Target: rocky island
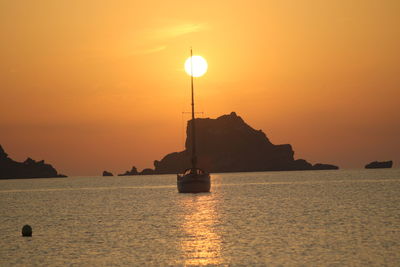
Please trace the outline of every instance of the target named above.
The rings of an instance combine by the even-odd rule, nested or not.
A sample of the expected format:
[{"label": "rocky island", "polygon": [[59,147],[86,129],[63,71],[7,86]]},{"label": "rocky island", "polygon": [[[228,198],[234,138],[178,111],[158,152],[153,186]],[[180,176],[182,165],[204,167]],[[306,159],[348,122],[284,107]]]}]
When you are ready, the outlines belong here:
[{"label": "rocky island", "polygon": [[44,162],[44,160],[38,161],[28,158],[23,162],[17,162],[8,157],[8,155],[0,144],[0,179],[5,179],[28,178],[45,178],[64,177],[68,177],[59,173],[51,165]]},{"label": "rocky island", "polygon": [[375,161],[373,162],[372,162],[366,165],[365,168],[368,169],[385,168],[392,168],[393,162],[394,161],[385,161],[381,162]]},{"label": "rocky island", "polygon": [[150,168],[143,169],[141,172],[138,172],[136,167],[134,166],[133,166],[130,171],[126,171],[125,173],[119,174],[117,175],[119,176],[123,176],[140,175],[148,175],[155,174],[154,170]]},{"label": "rocky island", "polygon": [[[310,170],[328,170],[339,169],[334,165],[317,163],[313,165],[303,159],[294,160],[294,152],[290,144],[273,145],[267,137],[261,130],[256,130],[245,123],[243,119],[234,112],[230,114],[221,116],[215,119],[205,118],[196,118],[196,134],[198,161],[198,166],[210,172],[243,172],[266,171]],[[191,121],[189,121],[187,127],[187,135],[184,151],[170,153],[160,160],[154,161],[154,170],[150,171],[146,168],[146,173],[161,174],[169,174],[178,173],[190,167],[190,154],[192,141],[191,126]]]},{"label": "rocky island", "polygon": [[137,175],[139,174],[136,167],[133,166],[130,171],[126,171],[125,173],[119,174],[117,175],[120,176],[124,176]]}]

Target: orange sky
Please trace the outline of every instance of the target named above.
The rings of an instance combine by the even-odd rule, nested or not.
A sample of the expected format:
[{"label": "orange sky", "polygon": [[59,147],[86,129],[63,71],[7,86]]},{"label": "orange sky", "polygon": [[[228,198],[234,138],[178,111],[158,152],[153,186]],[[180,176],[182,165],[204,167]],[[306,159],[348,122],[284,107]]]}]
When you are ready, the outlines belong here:
[{"label": "orange sky", "polygon": [[159,1],[51,0],[25,1],[1,0],[0,5],[0,143],[13,159],[24,160],[27,156],[45,160],[67,175],[99,175],[104,170],[121,173],[135,165],[140,169],[153,166],[153,160],[161,159],[166,153],[183,150],[183,134],[182,111],[190,111],[189,78],[184,72],[183,65],[191,47],[208,61],[209,69],[206,75],[196,80],[198,110],[204,112],[205,117],[215,117],[234,111],[253,127],[264,131],[274,144],[291,143],[297,158],[304,158],[313,163],[320,162],[336,164],[344,168],[358,168],[373,160],[394,160],[397,167],[400,161],[400,0],[277,1]]}]

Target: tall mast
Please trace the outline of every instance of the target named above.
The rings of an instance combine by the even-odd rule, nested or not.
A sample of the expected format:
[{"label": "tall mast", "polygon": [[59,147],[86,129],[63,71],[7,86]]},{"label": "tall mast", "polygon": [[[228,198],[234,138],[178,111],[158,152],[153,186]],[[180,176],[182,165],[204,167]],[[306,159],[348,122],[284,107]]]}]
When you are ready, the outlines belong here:
[{"label": "tall mast", "polygon": [[193,74],[193,58],[192,47],[190,52],[191,58],[191,98],[192,104],[191,102],[192,110],[192,122],[191,126],[192,134],[192,158],[191,156],[192,169],[195,169],[197,164],[196,148],[195,123],[195,119],[194,100],[194,93]]}]

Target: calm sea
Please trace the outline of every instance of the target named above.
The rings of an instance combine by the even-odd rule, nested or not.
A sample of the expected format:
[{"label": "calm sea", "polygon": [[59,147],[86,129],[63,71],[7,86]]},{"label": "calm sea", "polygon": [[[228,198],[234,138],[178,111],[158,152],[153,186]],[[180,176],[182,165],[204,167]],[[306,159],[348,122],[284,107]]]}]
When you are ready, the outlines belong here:
[{"label": "calm sea", "polygon": [[[77,177],[49,179],[0,180],[0,266],[19,265],[157,265],[189,265],[330,266],[400,266],[400,169],[376,170],[353,170],[212,174],[212,192],[204,194],[177,194],[175,175],[114,177]],[[33,238],[21,237],[21,229],[24,224],[30,224],[33,229]]]}]

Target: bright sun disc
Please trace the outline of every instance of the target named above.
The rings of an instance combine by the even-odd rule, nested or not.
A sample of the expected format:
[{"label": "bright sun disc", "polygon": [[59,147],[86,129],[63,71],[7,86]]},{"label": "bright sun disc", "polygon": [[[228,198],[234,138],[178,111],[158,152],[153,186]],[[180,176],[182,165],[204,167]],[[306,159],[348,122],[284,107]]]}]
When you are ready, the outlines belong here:
[{"label": "bright sun disc", "polygon": [[196,55],[193,56],[188,58],[185,63],[185,70],[188,75],[192,75],[194,77],[199,77],[205,74],[207,70],[208,66],[207,62],[203,57]]}]

